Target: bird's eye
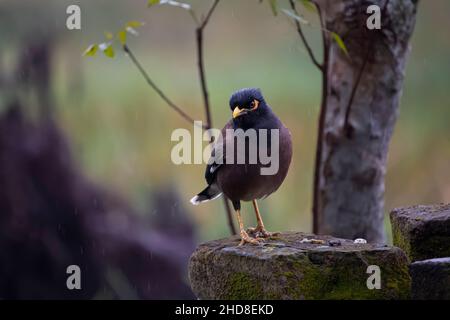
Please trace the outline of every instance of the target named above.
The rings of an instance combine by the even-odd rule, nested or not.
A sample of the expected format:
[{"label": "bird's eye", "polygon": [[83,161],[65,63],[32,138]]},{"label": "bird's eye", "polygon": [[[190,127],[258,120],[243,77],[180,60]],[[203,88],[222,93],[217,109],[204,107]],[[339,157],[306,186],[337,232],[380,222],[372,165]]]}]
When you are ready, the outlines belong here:
[{"label": "bird's eye", "polygon": [[255,99],[251,102],[250,107],[252,108],[250,109],[254,109],[258,108],[259,105],[259,101]]}]

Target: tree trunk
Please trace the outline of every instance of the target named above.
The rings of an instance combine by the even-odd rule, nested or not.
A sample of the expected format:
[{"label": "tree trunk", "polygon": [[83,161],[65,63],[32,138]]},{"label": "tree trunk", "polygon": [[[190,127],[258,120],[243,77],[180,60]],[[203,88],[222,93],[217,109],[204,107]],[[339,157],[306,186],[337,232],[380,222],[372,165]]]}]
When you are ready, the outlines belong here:
[{"label": "tree trunk", "polygon": [[[348,49],[348,57],[335,41],[331,41],[325,73],[327,78],[321,119],[323,130],[318,146],[322,148],[318,158],[318,179],[315,185],[314,222],[317,233],[352,239],[361,237],[373,242],[383,242],[385,238],[383,225],[384,209],[384,181],[388,148],[398,113],[406,60],[409,49],[409,40],[414,28],[417,2],[413,0],[341,0],[317,0],[327,29],[340,35]],[[367,7],[373,4],[379,6],[381,13],[381,29],[368,30],[366,22],[371,14],[366,13]]]}]

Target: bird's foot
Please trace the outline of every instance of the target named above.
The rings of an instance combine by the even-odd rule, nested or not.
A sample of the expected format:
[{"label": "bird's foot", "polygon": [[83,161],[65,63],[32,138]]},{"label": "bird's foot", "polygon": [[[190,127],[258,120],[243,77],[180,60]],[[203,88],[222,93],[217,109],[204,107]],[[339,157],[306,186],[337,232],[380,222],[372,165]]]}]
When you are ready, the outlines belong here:
[{"label": "bird's foot", "polygon": [[258,226],[254,228],[248,228],[246,232],[255,238],[269,238],[277,236],[281,233],[277,232],[271,232],[267,231],[264,227]]},{"label": "bird's foot", "polygon": [[239,246],[241,246],[247,243],[253,244],[255,245],[259,245],[260,243],[260,241],[258,241],[263,239],[259,239],[259,240],[249,236],[249,235],[246,231],[242,230],[240,234],[241,236],[241,242],[240,240]]}]

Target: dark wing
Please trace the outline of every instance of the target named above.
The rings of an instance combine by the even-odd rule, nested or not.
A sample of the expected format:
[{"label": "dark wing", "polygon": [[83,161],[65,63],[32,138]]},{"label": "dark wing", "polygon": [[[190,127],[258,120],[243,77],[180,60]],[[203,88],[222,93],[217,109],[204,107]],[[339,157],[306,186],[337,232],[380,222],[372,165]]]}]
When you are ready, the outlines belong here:
[{"label": "dark wing", "polygon": [[226,129],[233,129],[233,124],[231,119],[221,131],[222,139],[218,139],[214,145],[211,152],[211,156],[205,171],[205,178],[209,186],[215,181],[217,173],[220,168],[225,162],[226,153],[225,150],[224,145],[226,137]]}]

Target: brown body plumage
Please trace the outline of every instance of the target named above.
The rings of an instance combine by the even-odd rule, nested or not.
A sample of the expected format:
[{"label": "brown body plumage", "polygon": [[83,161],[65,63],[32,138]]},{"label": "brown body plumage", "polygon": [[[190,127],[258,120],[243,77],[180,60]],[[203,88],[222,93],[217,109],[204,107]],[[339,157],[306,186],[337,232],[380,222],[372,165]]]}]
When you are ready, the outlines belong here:
[{"label": "brown body plumage", "polygon": [[[214,145],[212,156],[215,161],[206,167],[205,177],[209,186],[190,201],[195,204],[214,199],[223,194],[231,200],[236,211],[239,223],[242,244],[247,242],[255,244],[263,238],[268,237],[272,234],[265,230],[258,208],[256,200],[269,196],[278,189],[286,177],[292,157],[292,147],[291,136],[289,131],[266,103],[259,89],[243,89],[234,93],[230,100],[230,107],[233,111],[233,117],[222,130],[222,138]],[[257,227],[244,231],[240,212],[240,201],[253,201],[258,223]],[[276,151],[278,158],[278,169],[273,174],[263,175],[261,169],[274,164],[266,164],[260,157],[260,152],[273,156]],[[254,130],[256,134],[256,141],[237,135],[232,130],[241,130],[244,134]],[[278,134],[278,143],[273,142],[271,136],[271,130],[275,130]],[[239,138],[245,147],[244,156],[242,150],[238,150]],[[256,152],[256,163],[251,161],[251,149]],[[267,137],[267,144],[259,143],[265,133]],[[244,157],[243,163],[238,162],[239,155]],[[235,152],[230,152],[232,146]],[[249,233],[254,236],[250,237]]]},{"label": "brown body plumage", "polygon": [[[263,166],[259,160],[256,164],[250,164],[248,160],[248,154],[245,158],[247,163],[243,164],[238,164],[236,158],[233,164],[224,164],[221,169],[217,171],[217,184],[227,198],[234,202],[239,201],[250,201],[267,197],[279,188],[287,175],[292,155],[292,146],[290,132],[280,121],[275,129],[280,129],[279,158],[279,170],[273,175],[262,175],[260,171]],[[222,132],[233,127],[232,120],[223,128]],[[246,150],[248,153],[248,143],[246,140]]]}]

